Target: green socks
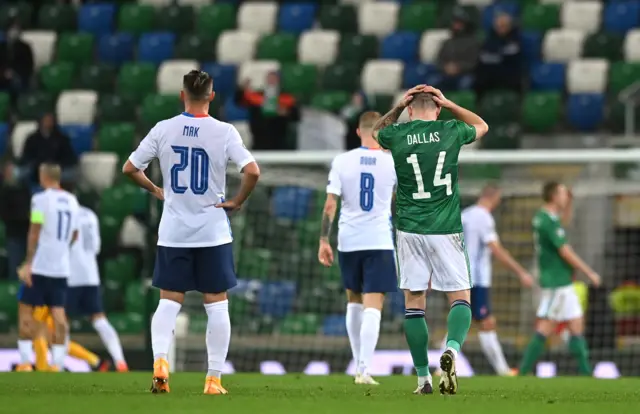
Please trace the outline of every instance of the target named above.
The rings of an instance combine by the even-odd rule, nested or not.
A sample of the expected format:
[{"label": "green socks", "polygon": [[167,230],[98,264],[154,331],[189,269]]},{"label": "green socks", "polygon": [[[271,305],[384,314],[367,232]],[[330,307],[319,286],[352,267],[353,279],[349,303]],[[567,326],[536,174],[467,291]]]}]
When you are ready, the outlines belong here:
[{"label": "green socks", "polygon": [[470,304],[464,300],[457,300],[452,303],[447,320],[447,326],[448,332],[446,345],[451,348],[459,352],[464,343],[472,322],[472,314]]},{"label": "green socks", "polygon": [[531,340],[527,347],[519,369],[519,375],[525,375],[529,374],[532,370],[536,362],[540,356],[544,351],[547,338],[541,334],[536,332],[534,336]]},{"label": "green socks", "polygon": [[569,343],[569,349],[578,362],[578,368],[580,375],[592,375],[592,368],[589,361],[589,353],[586,341],[583,336],[571,336]]},{"label": "green socks", "polygon": [[405,336],[413,361],[418,377],[424,377],[429,376],[428,359],[428,329],[425,317],[425,311],[421,309],[406,309],[404,325]]}]

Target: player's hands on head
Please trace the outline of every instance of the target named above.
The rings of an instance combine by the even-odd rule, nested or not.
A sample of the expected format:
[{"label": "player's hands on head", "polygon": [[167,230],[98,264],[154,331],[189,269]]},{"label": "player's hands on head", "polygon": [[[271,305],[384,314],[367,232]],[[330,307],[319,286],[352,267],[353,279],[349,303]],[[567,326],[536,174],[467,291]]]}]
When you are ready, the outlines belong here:
[{"label": "player's hands on head", "polygon": [[23,282],[27,287],[31,287],[32,285],[32,281],[31,264],[27,263],[25,263],[17,269],[18,276],[21,282]]},{"label": "player's hands on head", "polygon": [[434,95],[433,99],[440,107],[445,108],[450,108],[453,106],[453,102],[447,99],[442,92],[438,89],[431,86],[426,86],[423,91],[427,93],[431,93]]},{"label": "player's hands on head", "polygon": [[417,93],[422,92],[423,90],[426,86],[425,84],[421,84],[415,86],[407,91],[404,95],[402,99],[399,104],[401,107],[405,107],[409,105],[413,98],[413,96]]},{"label": "player's hands on head", "polygon": [[321,264],[327,267],[332,266],[334,259],[333,252],[330,244],[325,240],[321,238],[320,242],[318,254],[318,259]]},{"label": "player's hands on head", "polygon": [[534,284],[534,279],[532,275],[528,272],[524,271],[526,272],[523,272],[518,275],[523,286],[529,288],[533,286]]}]

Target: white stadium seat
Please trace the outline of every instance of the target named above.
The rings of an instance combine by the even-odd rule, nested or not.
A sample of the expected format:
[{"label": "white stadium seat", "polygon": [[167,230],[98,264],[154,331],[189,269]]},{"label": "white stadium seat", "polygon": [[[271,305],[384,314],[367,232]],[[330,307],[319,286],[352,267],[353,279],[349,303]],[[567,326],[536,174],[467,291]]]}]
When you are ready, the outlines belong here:
[{"label": "white stadium seat", "polygon": [[269,72],[279,71],[280,65],[277,61],[264,60],[262,61],[250,61],[242,64],[237,78],[238,85],[242,85],[248,79],[251,88],[256,89],[264,89],[266,78]]},{"label": "white stadium seat", "polygon": [[462,6],[469,6],[484,7],[489,5],[493,3],[493,0],[457,0],[457,4],[458,4]]},{"label": "white stadium seat", "polygon": [[561,16],[560,15],[562,27],[566,29],[580,30],[589,33],[597,32],[600,27],[601,17],[603,5],[601,1],[587,0],[581,0],[579,1],[569,1],[562,3]]},{"label": "white stadium seat", "polygon": [[307,64],[312,64],[320,66],[326,66],[333,63],[336,58],[338,50],[338,44],[340,39],[340,35],[337,31],[329,30],[312,30],[307,31],[302,34],[298,43],[298,59],[300,63]]},{"label": "white stadium seat", "polygon": [[371,60],[365,63],[362,73],[362,87],[366,93],[393,95],[400,89],[404,65],[401,61],[393,60]]},{"label": "white stadium seat", "polygon": [[138,3],[143,4],[147,4],[156,7],[165,7],[171,5],[173,2],[173,0],[138,0]]},{"label": "white stadium seat", "polygon": [[232,123],[238,131],[244,143],[247,148],[252,148],[253,141],[253,137],[250,128],[249,123],[245,121],[237,121]]},{"label": "white stadium seat", "polygon": [[68,90],[61,93],[58,98],[56,106],[56,114],[59,125],[93,125],[98,97],[98,92],[90,90]]},{"label": "white stadium seat", "polygon": [[586,35],[584,31],[565,29],[553,29],[546,32],[543,42],[543,56],[545,61],[550,62],[568,62],[580,58],[584,41]]},{"label": "white stadium seat", "polygon": [[81,184],[99,192],[113,185],[116,176],[116,172],[119,172],[118,163],[118,155],[114,153],[102,152],[89,152],[83,154],[80,159],[80,176]]},{"label": "white stadium seat", "polygon": [[352,5],[356,6],[369,2],[375,2],[379,0],[340,0],[339,3],[342,4]]},{"label": "white stadium seat", "polygon": [[430,63],[435,63],[439,52],[444,42],[451,37],[450,30],[428,30],[423,33],[421,39],[419,47],[419,54],[421,62]]},{"label": "white stadium seat", "polygon": [[606,59],[584,59],[571,61],[568,66],[567,75],[567,88],[569,93],[603,93],[606,91],[608,75],[609,63]]},{"label": "white stadium seat", "polygon": [[569,0],[540,0],[538,1],[542,4],[562,4],[568,1]]},{"label": "white stadium seat", "polygon": [[237,22],[239,30],[254,32],[260,34],[269,34],[274,32],[276,28],[278,9],[278,5],[274,2],[265,1],[263,2],[246,2],[242,3],[238,11]]},{"label": "white stadium seat", "polygon": [[22,157],[23,152],[25,143],[29,135],[36,131],[38,128],[38,123],[35,121],[23,121],[16,123],[12,131],[11,138],[11,145],[12,149],[13,157],[18,160]]},{"label": "white stadium seat", "polygon": [[640,62],[640,29],[635,29],[628,32],[625,38],[624,46],[624,50],[625,60],[629,62]]},{"label": "white stadium seat", "polygon": [[168,61],[164,61],[159,67],[156,81],[157,83],[157,89],[160,94],[178,94],[182,89],[182,77],[187,73],[195,69],[199,69],[199,63],[194,60],[170,60]]},{"label": "white stadium seat", "polygon": [[177,0],[177,5],[191,6],[195,8],[198,8],[211,4],[211,0]]},{"label": "white stadium seat", "polygon": [[395,30],[397,22],[399,8],[399,4],[395,2],[390,2],[367,2],[359,6],[358,11],[358,29],[361,34],[369,35],[384,36],[390,34]]},{"label": "white stadium seat", "polygon": [[54,51],[56,46],[57,36],[55,32],[51,31],[23,31],[20,38],[31,47],[33,52],[35,69],[37,69],[51,62],[53,58]]},{"label": "white stadium seat", "polygon": [[217,43],[217,58],[218,62],[226,64],[233,64],[237,65],[253,59],[259,34],[254,32],[242,31],[225,31],[219,36]]},{"label": "white stadium seat", "polygon": [[127,248],[135,248],[144,249],[146,246],[146,229],[136,218],[129,216],[124,219],[119,236],[120,246]]}]

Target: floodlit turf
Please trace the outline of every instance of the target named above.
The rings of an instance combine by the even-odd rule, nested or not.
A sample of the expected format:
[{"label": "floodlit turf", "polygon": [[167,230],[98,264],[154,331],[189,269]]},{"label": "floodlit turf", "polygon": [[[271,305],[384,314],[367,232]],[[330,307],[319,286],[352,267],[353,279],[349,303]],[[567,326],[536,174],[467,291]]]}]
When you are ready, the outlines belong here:
[{"label": "floodlit turf", "polygon": [[301,375],[272,376],[250,375],[234,375],[224,377],[224,384],[231,393],[226,396],[203,396],[202,392],[204,379],[202,374],[184,373],[174,374],[171,379],[171,394],[154,395],[149,393],[150,373],[116,374],[78,374],[0,373],[0,413],[5,414],[81,414],[169,413],[184,414],[196,413],[217,414],[339,414],[418,414],[428,412],[459,414],[472,413],[489,414],[506,413],[513,414],[580,413],[640,413],[640,379],[600,380],[581,378],[560,378],[552,379],[483,377],[461,378],[459,395],[445,397],[440,395],[416,396],[411,394],[416,385],[414,378],[399,376],[379,378],[383,385],[375,387],[353,385],[351,378],[344,376],[312,377]]}]

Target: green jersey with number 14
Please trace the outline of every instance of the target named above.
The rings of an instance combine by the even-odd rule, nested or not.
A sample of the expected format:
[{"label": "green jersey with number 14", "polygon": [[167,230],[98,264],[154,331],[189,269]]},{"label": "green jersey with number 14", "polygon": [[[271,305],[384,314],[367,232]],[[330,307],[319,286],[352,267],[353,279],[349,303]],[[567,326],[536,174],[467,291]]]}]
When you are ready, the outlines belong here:
[{"label": "green jersey with number 14", "polygon": [[428,121],[416,120],[407,123],[390,125],[378,131],[378,140],[381,147],[390,151],[393,156],[397,179],[396,211],[397,217],[397,229],[404,232],[419,234],[449,234],[462,232],[460,201],[458,186],[458,157],[462,146],[473,142],[477,135],[474,127],[458,120],[442,121]]}]

